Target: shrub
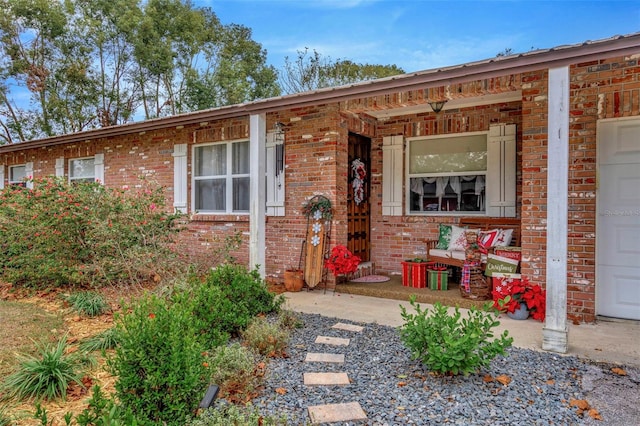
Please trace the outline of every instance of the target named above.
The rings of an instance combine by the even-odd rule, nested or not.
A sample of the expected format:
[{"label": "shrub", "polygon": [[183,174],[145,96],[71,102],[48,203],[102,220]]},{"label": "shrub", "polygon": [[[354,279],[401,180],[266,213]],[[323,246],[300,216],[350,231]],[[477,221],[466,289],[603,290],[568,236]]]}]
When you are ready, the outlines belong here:
[{"label": "shrub", "polygon": [[210,371],[210,382],[217,384],[220,388],[221,396],[226,398],[231,401],[243,402],[250,399],[255,396],[255,392],[259,385],[260,379],[260,375],[256,373],[256,366],[258,362],[258,357],[254,351],[236,342],[229,345],[225,345],[214,349],[208,360]]},{"label": "shrub", "polygon": [[246,327],[255,316],[272,312],[277,312],[284,301],[282,296],[277,297],[269,291],[265,282],[259,275],[258,270],[247,271],[245,267],[239,265],[223,264],[210,272],[203,283],[194,276],[190,278],[191,290],[193,299],[201,301],[194,307],[194,314],[208,327],[217,326],[220,331],[231,334],[237,334]]},{"label": "shrub", "polygon": [[411,351],[414,359],[418,359],[432,371],[456,375],[461,373],[467,375],[489,364],[493,358],[499,354],[505,356],[505,349],[510,346],[513,340],[506,331],[498,338],[493,339],[493,333],[491,329],[500,324],[496,319],[497,314],[491,310],[490,304],[486,305],[482,311],[472,306],[467,317],[463,318],[457,306],[453,315],[448,314],[448,308],[436,302],[431,311],[427,308],[423,311],[413,295],[410,301],[417,314],[409,314],[405,308],[401,305],[401,315],[405,323],[400,329],[401,338],[404,343]]},{"label": "shrub", "polygon": [[82,292],[76,292],[64,297],[67,302],[69,302],[74,310],[79,313],[90,317],[94,317],[102,314],[109,310],[109,305],[105,299],[101,294],[91,291],[84,291]]},{"label": "shrub", "polygon": [[278,417],[261,415],[257,408],[250,406],[238,406],[221,402],[220,406],[203,411],[196,419],[191,420],[188,424],[190,426],[275,426],[280,425],[284,426],[289,424],[285,415]]},{"label": "shrub", "polygon": [[113,375],[119,376],[115,385],[117,398],[124,407],[133,411],[139,419],[155,422],[165,422],[169,425],[183,425],[186,417],[194,412],[199,402],[197,396],[203,395],[208,384],[207,369],[205,363],[205,346],[195,330],[193,316],[187,303],[172,303],[153,295],[147,295],[131,308],[129,313],[116,317],[116,326],[119,344],[116,348],[114,356],[107,361]]},{"label": "shrub", "polygon": [[111,399],[106,397],[99,386],[95,385],[92,389],[92,396],[88,403],[88,407],[83,412],[76,416],[75,420],[79,426],[134,426],[143,424],[135,416],[131,410],[118,405]]},{"label": "shrub", "polygon": [[64,335],[55,345],[45,344],[39,344],[37,356],[23,355],[19,356],[19,366],[17,370],[6,378],[2,385],[2,390],[6,392],[9,397],[22,399],[31,398],[50,400],[60,397],[64,399],[69,385],[74,382],[83,387],[81,369],[88,364],[92,364],[96,361],[77,352],[67,353],[67,339]]},{"label": "shrub", "polygon": [[296,313],[288,309],[284,309],[279,312],[278,317],[278,321],[280,325],[286,329],[293,330],[291,329],[302,328],[304,325]]},{"label": "shrub", "polygon": [[281,323],[271,323],[264,317],[256,317],[243,332],[242,336],[246,344],[263,356],[272,357],[284,356],[289,338],[289,333],[287,329],[282,328]]},{"label": "shrub", "polygon": [[118,344],[118,334],[116,328],[109,328],[95,335],[82,340],[79,345],[79,349],[85,352],[91,352],[99,350],[105,350],[114,349]]},{"label": "shrub", "polygon": [[1,278],[16,285],[40,288],[51,286],[84,286],[129,283],[133,280],[146,280],[175,267],[172,261],[176,257],[170,249],[177,228],[172,225],[177,216],[165,213],[165,199],[161,188],[153,189],[143,181],[139,190],[120,190],[107,188],[97,183],[78,183],[70,184],[61,178],[33,179],[33,189],[12,185],[0,191],[0,252],[5,253],[0,259]]}]

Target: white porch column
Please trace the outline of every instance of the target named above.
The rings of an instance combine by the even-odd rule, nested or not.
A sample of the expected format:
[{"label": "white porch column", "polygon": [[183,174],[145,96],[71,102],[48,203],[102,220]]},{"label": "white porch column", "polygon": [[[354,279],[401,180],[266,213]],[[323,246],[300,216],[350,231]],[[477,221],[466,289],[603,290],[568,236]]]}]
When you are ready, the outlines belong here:
[{"label": "white porch column", "polygon": [[543,330],[542,349],[566,354],[568,347],[567,311],[567,276],[568,192],[569,141],[569,67],[549,68],[548,87],[548,155],[547,188],[547,231],[546,276],[546,318]]},{"label": "white porch column", "polygon": [[265,278],[265,212],[266,200],[265,167],[266,145],[266,114],[250,115],[250,127],[249,131],[250,137],[250,231],[249,258],[249,268],[252,269],[257,266],[261,277]]}]

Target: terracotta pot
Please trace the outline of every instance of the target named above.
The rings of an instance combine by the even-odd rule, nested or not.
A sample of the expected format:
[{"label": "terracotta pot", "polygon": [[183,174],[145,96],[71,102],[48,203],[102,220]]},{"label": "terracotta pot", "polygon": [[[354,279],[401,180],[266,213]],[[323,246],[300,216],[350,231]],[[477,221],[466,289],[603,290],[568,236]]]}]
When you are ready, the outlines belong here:
[{"label": "terracotta pot", "polygon": [[291,269],[293,270],[286,270],[284,274],[284,285],[286,290],[292,292],[298,292],[303,288],[304,284],[304,275],[303,270]]}]

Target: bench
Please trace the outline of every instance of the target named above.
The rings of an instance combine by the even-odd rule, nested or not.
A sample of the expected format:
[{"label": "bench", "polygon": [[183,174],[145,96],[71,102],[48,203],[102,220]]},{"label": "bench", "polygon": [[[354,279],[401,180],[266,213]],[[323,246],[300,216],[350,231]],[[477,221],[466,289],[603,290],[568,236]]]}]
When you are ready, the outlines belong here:
[{"label": "bench", "polygon": [[[512,237],[509,245],[513,247],[520,247],[520,228],[521,224],[520,219],[514,218],[486,217],[465,217],[461,218],[457,226],[469,229],[477,229],[480,231],[488,231],[496,229],[508,230],[512,229]],[[425,241],[428,262],[433,262],[441,265],[445,265],[460,268],[462,268],[465,262],[465,252],[457,250],[453,251],[435,249],[438,243],[438,239]]]}]

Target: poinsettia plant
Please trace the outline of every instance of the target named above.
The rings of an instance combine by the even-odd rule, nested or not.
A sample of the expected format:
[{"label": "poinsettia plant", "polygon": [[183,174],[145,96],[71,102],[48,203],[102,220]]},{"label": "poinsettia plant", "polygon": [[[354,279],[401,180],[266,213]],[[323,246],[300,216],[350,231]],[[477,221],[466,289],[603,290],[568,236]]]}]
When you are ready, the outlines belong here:
[{"label": "poinsettia plant", "polygon": [[334,276],[347,275],[356,271],[361,260],[358,256],[354,255],[343,245],[334,246],[328,259],[325,260],[325,267],[332,272]]},{"label": "poinsettia plant", "polygon": [[492,292],[495,308],[503,312],[513,312],[519,308],[522,303],[526,304],[528,310],[532,318],[539,321],[544,321],[546,312],[546,291],[542,289],[538,284],[531,285],[525,276],[520,280],[514,280],[495,287]]}]

